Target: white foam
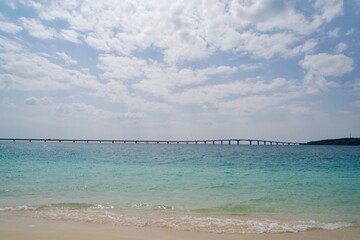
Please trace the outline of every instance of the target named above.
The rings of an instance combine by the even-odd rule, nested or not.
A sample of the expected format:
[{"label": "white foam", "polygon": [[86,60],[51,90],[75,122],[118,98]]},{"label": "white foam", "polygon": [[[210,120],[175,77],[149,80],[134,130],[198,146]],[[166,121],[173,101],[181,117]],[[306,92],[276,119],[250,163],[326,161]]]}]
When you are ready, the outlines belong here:
[{"label": "white foam", "polygon": [[0,212],[15,211],[23,211],[32,210],[36,210],[36,208],[31,206],[15,206],[11,207],[4,207],[0,208]]},{"label": "white foam", "polygon": [[116,207],[111,205],[106,206],[99,204],[97,205],[96,205],[90,208],[97,209],[113,209]]},{"label": "white foam", "polygon": [[188,230],[203,231],[219,233],[269,233],[300,232],[307,231],[313,229],[325,229],[332,230],[351,226],[351,224],[345,223],[322,223],[314,221],[281,222],[274,220],[265,219],[261,220],[245,220],[233,218],[200,217],[188,216],[173,218],[164,218],[160,220],[153,220],[153,225],[181,230]]},{"label": "white foam", "polygon": [[[311,220],[309,221],[280,221],[272,219],[248,219],[233,217],[193,216],[195,215],[175,216],[171,216],[162,214],[151,214],[129,215],[122,212],[110,205],[108,206],[99,204],[89,208],[81,209],[47,208],[38,208],[26,206],[8,207],[0,208],[0,211],[24,211],[36,217],[54,220],[87,222],[92,223],[117,225],[126,226],[139,226],[137,227],[154,226],[179,230],[211,232],[218,233],[274,233],[297,232],[302,232],[314,229],[324,229],[331,230],[353,226],[350,223],[340,222],[325,223]],[[30,212],[27,210],[35,210]]]},{"label": "white foam", "polygon": [[339,222],[337,223],[326,223],[322,224],[322,227],[323,229],[332,230],[343,228],[350,227],[353,225],[348,223],[343,222]]}]

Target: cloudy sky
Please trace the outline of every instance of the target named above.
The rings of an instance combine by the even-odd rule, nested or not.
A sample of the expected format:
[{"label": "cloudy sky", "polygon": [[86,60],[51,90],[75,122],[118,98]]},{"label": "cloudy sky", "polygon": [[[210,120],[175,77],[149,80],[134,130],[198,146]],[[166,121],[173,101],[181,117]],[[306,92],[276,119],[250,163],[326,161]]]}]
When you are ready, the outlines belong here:
[{"label": "cloudy sky", "polygon": [[189,1],[145,0],[83,0],[38,0],[7,0],[0,3],[0,137],[90,138],[143,139],[177,139],[252,138],[291,141],[308,141],[318,139],[354,136],[360,137],[360,2],[356,0],[257,0],[193,0]]}]

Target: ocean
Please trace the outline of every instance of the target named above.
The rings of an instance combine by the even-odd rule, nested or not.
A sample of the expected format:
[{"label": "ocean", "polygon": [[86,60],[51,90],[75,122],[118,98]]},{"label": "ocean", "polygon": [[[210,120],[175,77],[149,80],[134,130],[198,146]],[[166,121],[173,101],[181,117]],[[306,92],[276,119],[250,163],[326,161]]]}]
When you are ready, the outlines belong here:
[{"label": "ocean", "polygon": [[313,229],[335,229],[360,225],[360,148],[356,146],[279,146],[263,145],[143,144],[103,143],[76,143],[0,142],[0,218],[11,216],[22,216],[52,220],[73,221],[124,226],[157,227],[191,231],[201,231],[221,233],[271,233],[307,231]]}]

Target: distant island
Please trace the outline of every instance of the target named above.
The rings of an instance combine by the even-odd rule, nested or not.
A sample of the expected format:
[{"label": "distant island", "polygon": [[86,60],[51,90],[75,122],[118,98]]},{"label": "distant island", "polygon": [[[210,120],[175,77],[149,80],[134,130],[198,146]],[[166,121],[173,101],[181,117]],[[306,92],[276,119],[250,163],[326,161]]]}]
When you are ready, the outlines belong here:
[{"label": "distant island", "polygon": [[311,141],[305,144],[308,145],[360,145],[360,138],[340,138],[338,139],[330,139],[315,141]]}]

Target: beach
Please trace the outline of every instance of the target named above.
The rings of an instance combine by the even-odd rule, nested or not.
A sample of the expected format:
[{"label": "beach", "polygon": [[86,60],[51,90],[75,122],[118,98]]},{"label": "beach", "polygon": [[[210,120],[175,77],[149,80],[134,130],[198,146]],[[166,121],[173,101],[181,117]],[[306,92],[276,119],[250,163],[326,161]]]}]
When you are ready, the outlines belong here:
[{"label": "beach", "polygon": [[184,231],[163,228],[149,227],[130,227],[107,225],[87,223],[83,223],[68,221],[58,221],[18,217],[9,217],[5,219],[0,217],[0,239],[15,240],[49,240],[47,239],[58,240],[72,239],[81,240],[98,240],[102,239],[115,240],[156,240],[160,239],[175,240],[185,239],[192,240],[216,240],[220,239],[227,240],[240,240],[244,239],[251,240],[280,240],[284,239],[291,240],[299,240],[303,239],[312,240],[319,240],[323,239],[330,240],[357,240],[360,235],[360,227],[355,227],[333,230],[321,230],[317,229],[305,232],[291,233],[276,233],[254,234],[220,234],[204,232]]}]

